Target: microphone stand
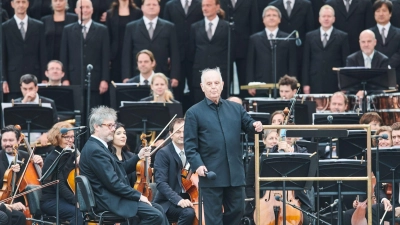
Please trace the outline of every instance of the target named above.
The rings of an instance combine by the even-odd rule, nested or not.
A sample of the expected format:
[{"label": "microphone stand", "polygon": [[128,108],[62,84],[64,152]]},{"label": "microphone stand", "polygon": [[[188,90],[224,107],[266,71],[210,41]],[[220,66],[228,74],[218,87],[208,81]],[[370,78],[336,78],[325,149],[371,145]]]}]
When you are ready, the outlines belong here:
[{"label": "microphone stand", "polygon": [[[3,75],[3,57],[2,42],[3,42],[2,38],[3,34],[2,36],[3,30],[1,25],[0,27],[0,104],[3,103],[4,99],[3,98],[3,79],[2,81]],[[0,24],[4,23],[3,22],[2,19],[3,15],[2,0],[0,0]],[[2,123],[2,119],[0,122],[0,126]]]},{"label": "microphone stand", "polygon": [[291,206],[296,209],[302,212],[308,216],[308,217],[313,219],[314,220],[318,220],[328,225],[332,225],[327,222],[321,219],[319,219],[314,215],[313,214],[306,211],[295,205],[285,201],[284,203],[290,206]]},{"label": "microphone stand", "polygon": [[228,41],[227,60],[227,98],[230,96],[231,84],[230,85],[231,71],[231,35],[233,34],[231,34],[234,29],[234,22],[232,14],[233,8],[232,4],[229,0],[228,5],[228,9],[229,19],[228,24],[229,22],[228,33]]},{"label": "microphone stand", "polygon": [[78,203],[77,191],[77,185],[76,178],[78,175],[78,165],[77,161],[78,153],[78,148],[80,145],[80,136],[87,132],[86,131],[82,133],[81,134],[81,129],[77,129],[76,132],[74,141],[75,147],[74,155],[75,161],[75,166],[74,170],[75,174],[74,178],[75,188],[74,197],[75,195],[75,224],[78,224],[78,220],[79,212],[77,205]]},{"label": "microphone stand", "polygon": [[278,41],[282,41],[297,40],[297,38],[289,38],[296,32],[298,32],[295,30],[285,38],[275,38],[269,39],[272,43],[271,47],[272,51],[272,73],[274,80],[274,96],[275,100],[278,96],[277,93],[277,86],[276,88],[277,81],[277,77],[276,58],[276,53],[277,43]]},{"label": "microphone stand", "polygon": [[[376,181],[376,186],[379,187],[380,181],[379,163],[379,136],[377,136],[376,138],[375,136],[376,146],[376,175],[375,173]],[[380,216],[380,205],[377,208],[377,218],[376,218],[379,224]],[[376,196],[376,197],[378,204],[381,204],[379,201],[380,201],[380,191],[377,191]],[[393,193],[392,195],[396,194],[395,193],[395,189],[393,185],[392,193]],[[393,216],[395,212],[393,209]],[[394,205],[393,206],[394,208]]]},{"label": "microphone stand", "polygon": [[[86,81],[87,85],[87,106],[86,104],[87,109],[86,110],[88,116],[90,112],[90,108],[91,92],[91,69],[92,71],[93,67],[89,67],[92,65],[90,63],[87,67],[87,73],[86,77],[87,77]],[[89,127],[89,120],[86,121],[86,126]],[[89,137],[89,133],[86,135],[88,140]]]}]

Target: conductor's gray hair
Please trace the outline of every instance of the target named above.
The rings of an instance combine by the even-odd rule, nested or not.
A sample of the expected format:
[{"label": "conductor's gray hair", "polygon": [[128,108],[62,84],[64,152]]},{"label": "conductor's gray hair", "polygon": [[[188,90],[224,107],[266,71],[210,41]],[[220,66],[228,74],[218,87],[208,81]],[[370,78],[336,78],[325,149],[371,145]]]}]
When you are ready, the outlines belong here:
[{"label": "conductor's gray hair", "polygon": [[220,77],[220,81],[222,82],[223,81],[221,73],[219,67],[215,67],[217,68],[208,68],[201,71],[201,83],[204,83],[204,75],[208,72],[214,72],[218,73]]}]

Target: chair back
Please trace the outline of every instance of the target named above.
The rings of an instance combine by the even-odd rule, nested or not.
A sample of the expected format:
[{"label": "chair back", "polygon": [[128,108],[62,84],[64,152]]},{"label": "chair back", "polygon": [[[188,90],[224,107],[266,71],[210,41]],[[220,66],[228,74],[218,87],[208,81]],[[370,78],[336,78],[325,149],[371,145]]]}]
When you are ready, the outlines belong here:
[{"label": "chair back", "polygon": [[[42,214],[40,206],[40,201],[42,194],[42,190],[40,189],[35,191],[34,191],[27,194],[26,197],[28,202],[30,213],[35,217],[39,216]],[[39,185],[28,185],[25,189],[25,191],[28,191],[33,189],[39,187]]]},{"label": "chair back", "polygon": [[86,177],[82,175],[78,175],[80,176],[76,176],[76,185],[77,183],[76,189],[77,199],[78,197],[79,208],[81,212],[83,212],[90,213],[94,211],[92,210],[95,206],[95,200],[93,192],[90,183]]}]

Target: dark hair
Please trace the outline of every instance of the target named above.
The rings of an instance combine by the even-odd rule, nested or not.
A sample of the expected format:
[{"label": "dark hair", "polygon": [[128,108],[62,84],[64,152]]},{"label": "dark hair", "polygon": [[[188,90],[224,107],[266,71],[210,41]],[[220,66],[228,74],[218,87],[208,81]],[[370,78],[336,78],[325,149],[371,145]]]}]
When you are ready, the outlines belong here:
[{"label": "dark hair", "polygon": [[[110,15],[113,16],[115,11],[117,11],[119,9],[120,3],[119,5],[119,0],[115,0],[111,3],[110,10]],[[129,0],[130,4],[128,4],[129,9],[138,9],[138,8],[134,2],[133,0]]]},{"label": "dark hair", "polygon": [[23,84],[21,83],[30,84],[32,81],[36,87],[38,83],[38,80],[36,76],[31,74],[26,74],[22,76],[21,75],[20,82],[20,86]]},{"label": "dark hair", "polygon": [[381,117],[380,117],[378,113],[374,112],[370,112],[363,114],[363,115],[360,119],[359,123],[362,124],[368,124],[373,121],[376,121],[380,123],[380,125],[383,125],[383,121]]},{"label": "dark hair", "polygon": [[284,76],[280,78],[279,83],[280,87],[282,85],[289,85],[291,89],[292,90],[296,90],[297,88],[298,80],[295,78],[297,77],[285,75]]},{"label": "dark hair", "polygon": [[378,0],[374,2],[373,7],[372,7],[374,12],[376,11],[384,5],[386,5],[388,9],[390,14],[392,13],[392,11],[393,5],[391,1],[387,0]]},{"label": "dark hair", "polygon": [[[116,149],[113,144],[113,140],[112,140],[107,143],[108,145],[108,149],[114,154],[116,154]],[[115,131],[120,128],[124,128],[124,125],[122,123],[118,122],[116,122],[116,124]],[[128,145],[126,143],[125,146],[122,147],[122,151],[130,151],[130,149]]]},{"label": "dark hair", "polygon": [[274,116],[279,114],[283,116],[285,119],[285,115],[282,110],[278,110],[274,112],[273,112],[270,118],[270,124],[272,124],[272,119],[273,121]]},{"label": "dark hair", "polygon": [[171,123],[169,126],[169,130],[171,133],[174,132],[174,128],[175,124],[178,124],[186,122],[184,120],[184,118],[175,118]]},{"label": "dark hair", "polygon": [[8,125],[1,129],[1,135],[2,135],[7,132],[13,132],[16,136],[17,142],[20,139],[21,135],[21,134],[20,130],[19,130],[12,125]]}]

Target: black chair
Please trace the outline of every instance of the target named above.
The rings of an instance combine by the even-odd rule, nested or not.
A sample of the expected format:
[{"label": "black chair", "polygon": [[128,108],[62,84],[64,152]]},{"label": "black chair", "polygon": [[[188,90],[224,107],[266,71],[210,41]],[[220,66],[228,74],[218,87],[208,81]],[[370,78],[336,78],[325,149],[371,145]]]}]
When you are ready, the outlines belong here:
[{"label": "black chair", "polygon": [[125,222],[129,225],[130,223],[128,218],[124,218],[117,215],[111,212],[107,211],[99,212],[95,211],[95,207],[96,207],[94,195],[90,184],[88,180],[85,176],[80,175],[76,177],[76,181],[77,185],[76,192],[78,200],[79,206],[80,211],[84,214],[84,222],[94,222],[100,225],[105,224],[113,224],[118,223]]}]

